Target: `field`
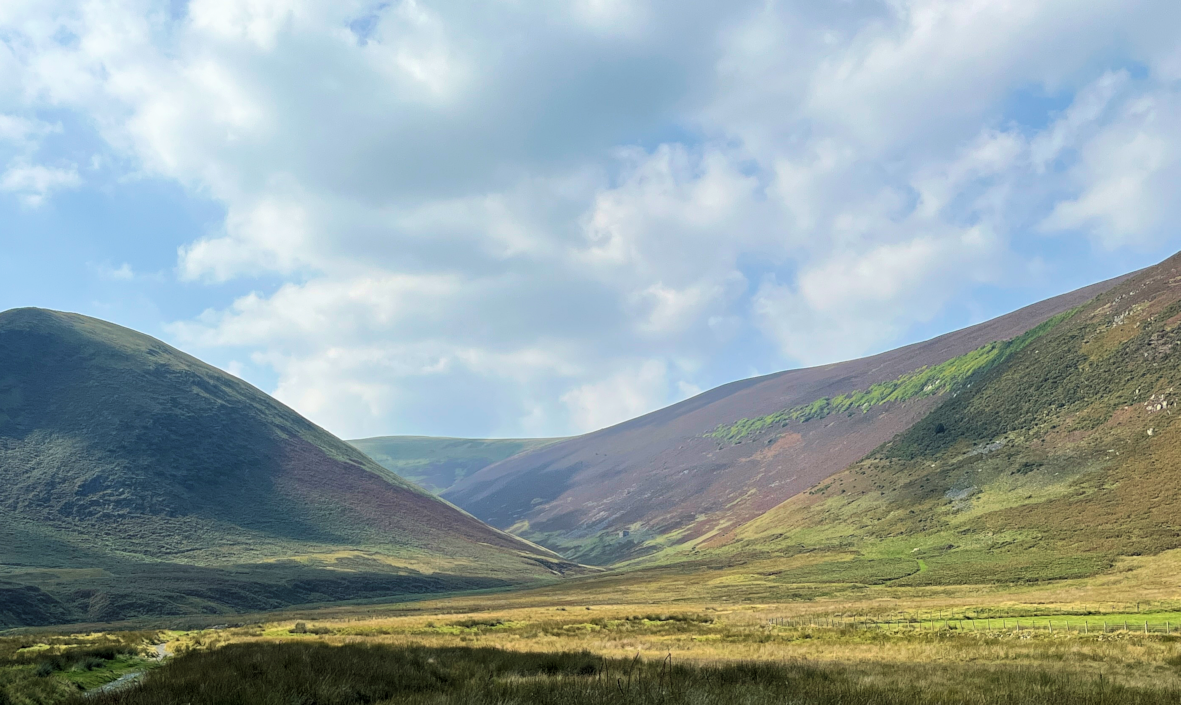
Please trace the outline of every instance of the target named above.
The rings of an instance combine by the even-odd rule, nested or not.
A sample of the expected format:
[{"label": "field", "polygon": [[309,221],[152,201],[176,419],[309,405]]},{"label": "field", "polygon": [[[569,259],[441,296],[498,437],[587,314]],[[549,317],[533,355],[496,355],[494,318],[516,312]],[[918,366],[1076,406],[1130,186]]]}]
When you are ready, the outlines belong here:
[{"label": "field", "polygon": [[[28,630],[0,638],[2,703],[189,703],[196,705],[237,702],[394,703],[994,703],[1164,703],[1181,699],[1181,591],[1176,584],[1181,552],[1125,560],[1100,576],[1025,585],[926,586],[905,588],[851,583],[801,583],[781,586],[795,593],[787,599],[768,599],[766,565],[746,563],[713,570],[663,566],[581,578],[537,589],[392,604],[348,605],[241,616],[226,626],[224,616],[187,617],[184,624],[163,622],[94,626],[75,636]],[[174,656],[131,687],[81,699],[82,689],[155,664],[142,658],[162,642]],[[179,626],[183,631],[148,631]]]}]

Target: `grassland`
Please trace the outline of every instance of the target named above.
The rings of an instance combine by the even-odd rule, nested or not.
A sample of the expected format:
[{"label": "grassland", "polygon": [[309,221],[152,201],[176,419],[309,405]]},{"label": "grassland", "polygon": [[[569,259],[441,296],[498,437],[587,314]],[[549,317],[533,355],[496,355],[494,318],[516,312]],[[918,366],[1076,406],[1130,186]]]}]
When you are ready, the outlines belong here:
[{"label": "grassland", "polygon": [[[1097,576],[1018,584],[930,585],[863,584],[856,572],[807,571],[828,558],[806,554],[726,565],[659,564],[575,579],[536,589],[387,604],[345,605],[237,617],[230,627],[189,617],[186,631],[125,633],[71,636],[31,631],[0,639],[0,678],[39,695],[10,703],[70,703],[81,673],[75,666],[37,671],[45,659],[81,664],[85,650],[114,644],[166,642],[176,657],[126,691],[86,699],[97,703],[381,703],[771,703],[1158,703],[1181,698],[1181,550],[1123,559]],[[164,629],[176,623],[140,624]]]},{"label": "grassland", "polygon": [[165,638],[161,632],[120,632],[65,635],[29,635],[0,638],[0,703],[7,705],[41,705],[69,701],[76,694],[101,687],[129,674],[145,673],[159,665],[150,644]]},{"label": "grassland", "polygon": [[[329,705],[352,703],[846,703],[1165,703],[1181,697],[1181,637],[1150,628],[1181,620],[1181,600],[1135,604],[1038,602],[1056,596],[1048,592],[998,594],[979,604],[962,601],[971,593],[878,591],[851,601],[849,595],[781,603],[592,604],[596,579],[588,580],[588,590],[554,589],[495,596],[457,598],[430,603],[333,608],[299,614],[273,615],[242,625],[138,638],[167,640],[177,656],[129,689],[80,699],[62,671],[37,673],[37,655],[50,649],[29,644],[69,638],[29,635],[1,640],[22,645],[23,691],[36,696],[5,695],[11,703],[193,704],[314,702]],[[1108,621],[1107,632],[1083,626]],[[1074,585],[1075,589],[1103,591],[1100,585]],[[685,599],[694,591],[686,585],[675,596]]]},{"label": "grassland", "polygon": [[[82,679],[111,680],[123,658],[136,658],[148,645],[163,641],[177,655],[128,690],[84,699],[91,704],[348,703],[866,703],[1165,703],[1181,697],[1181,549],[1152,556],[1124,557],[1098,575],[1051,581],[898,587],[894,581],[864,584],[851,559],[848,572],[818,568],[832,556],[803,554],[722,564],[671,563],[637,567],[514,592],[457,595],[445,599],[299,609],[231,618],[212,616],[140,623],[138,632],[92,632],[117,626],[91,626],[76,636],[29,630],[0,639],[0,674],[8,703],[77,703]],[[133,651],[114,651],[109,666],[79,668],[96,649],[130,646]],[[180,632],[143,631],[147,627],[184,627]],[[881,569],[898,568],[893,560],[882,559]]]},{"label": "grassland", "polygon": [[1043,671],[979,667],[877,669],[852,666],[821,666],[800,661],[785,663],[756,662],[713,664],[680,663],[671,659],[606,659],[587,652],[539,653],[468,647],[375,646],[354,643],[335,646],[318,643],[250,643],[187,655],[148,677],[141,688],[94,697],[90,702],[126,705],[215,705],[245,702],[261,704],[303,702],[337,705],[356,703],[556,704],[593,703],[696,703],[735,704],[806,703],[842,705],[922,703],[1173,703],[1180,691],[1159,685],[1125,686],[1100,677],[1074,678]]}]

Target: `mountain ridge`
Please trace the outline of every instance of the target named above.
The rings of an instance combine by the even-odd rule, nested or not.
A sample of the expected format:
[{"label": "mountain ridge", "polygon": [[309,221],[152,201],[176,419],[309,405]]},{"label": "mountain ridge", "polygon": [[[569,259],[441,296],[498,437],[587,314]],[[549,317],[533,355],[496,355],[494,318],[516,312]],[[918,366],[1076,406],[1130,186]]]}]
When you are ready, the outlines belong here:
[{"label": "mountain ridge", "polygon": [[1132,275],[1124,275],[1046,300],[971,327],[866,358],[777,373],[726,384],[679,403],[608,428],[528,452],[484,468],[444,492],[442,496],[496,526],[514,532],[580,561],[604,566],[733,529],[858,460],[929,413],[943,398],[934,396],[869,409],[866,413],[832,417],[764,447],[719,444],[707,436],[721,425],[852,392],[964,355],[990,343],[1015,337],[1058,314],[1082,304]]},{"label": "mountain ridge", "polygon": [[1181,476],[1181,427],[1174,412],[1181,378],[1181,254],[1134,274],[1073,312],[1030,346],[992,370],[896,438],[807,493],[794,496],[726,537],[698,546],[698,561],[748,561],[809,553],[812,567],[775,574],[772,585],[845,583],[917,586],[1034,582],[1087,577],[1181,548]]}]

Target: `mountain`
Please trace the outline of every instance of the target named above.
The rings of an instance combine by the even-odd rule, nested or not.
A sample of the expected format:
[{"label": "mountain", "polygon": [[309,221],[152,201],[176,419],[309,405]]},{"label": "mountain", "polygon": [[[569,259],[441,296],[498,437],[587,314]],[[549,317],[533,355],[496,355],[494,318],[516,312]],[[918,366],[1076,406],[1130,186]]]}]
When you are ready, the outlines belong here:
[{"label": "mountain", "polygon": [[153,338],[90,317],[35,309],[0,312],[0,605],[0,624],[112,620],[148,615],[269,609],[291,604],[513,585],[552,576],[575,567],[546,550],[492,528],[404,480],[257,389]]},{"label": "mountain", "polygon": [[463,478],[492,464],[526,451],[541,447],[563,439],[473,439],[407,436],[385,436],[348,441],[348,442],[387,469],[435,494],[443,492]]},{"label": "mountain", "polygon": [[1025,334],[1119,284],[1119,278],[1053,298],[970,328],[868,358],[769,375],[728,384],[672,406],[610,428],[522,453],[468,475],[443,493],[443,497],[484,520],[584,563],[606,565],[661,551],[732,537],[734,530],[841,471],[926,417],[972,378],[1006,360],[1028,342]]},{"label": "mountain", "polygon": [[1181,347],[1181,259],[1180,255],[1135,275],[1049,325],[1039,336],[1000,364],[982,373],[918,423],[861,461],[787,501],[724,538],[699,545],[698,560],[741,560],[809,554],[810,565],[774,574],[769,583],[787,585],[822,581],[899,586],[1036,581],[1089,576],[1120,565],[1134,567],[1165,551],[1181,548]]}]

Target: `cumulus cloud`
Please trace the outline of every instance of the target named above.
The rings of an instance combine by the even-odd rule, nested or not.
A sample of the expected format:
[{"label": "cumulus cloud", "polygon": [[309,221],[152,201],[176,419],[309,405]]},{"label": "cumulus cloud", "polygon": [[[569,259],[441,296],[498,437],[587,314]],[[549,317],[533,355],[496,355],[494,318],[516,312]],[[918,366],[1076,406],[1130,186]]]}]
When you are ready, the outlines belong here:
[{"label": "cumulus cloud", "polygon": [[648,360],[633,368],[626,368],[606,379],[576,387],[563,395],[561,399],[569,408],[576,427],[593,429],[602,428],[645,413],[666,400],[669,393],[666,366],[660,361]]},{"label": "cumulus cloud", "polygon": [[1171,235],[1181,214],[1175,194],[1181,181],[1181,143],[1176,126],[1181,123],[1181,92],[1167,87],[1156,91],[1130,96],[1118,109],[1112,120],[1096,127],[1083,143],[1077,146],[1077,160],[1067,171],[1067,177],[1078,195],[1058,202],[1040,226],[1047,231],[1081,231],[1109,250],[1124,246],[1154,244]]},{"label": "cumulus cloud", "polygon": [[136,273],[129,263],[125,262],[117,267],[108,263],[96,264],[92,264],[91,267],[100,278],[109,281],[133,281],[136,277]]},{"label": "cumulus cloud", "polygon": [[790,355],[807,364],[820,364],[872,352],[877,341],[894,339],[912,323],[930,319],[954,296],[974,284],[997,280],[1003,248],[997,236],[978,227],[965,230],[938,232],[857,252],[837,252],[826,262],[803,273],[795,284],[782,284],[773,279],[763,282],[754,298],[754,310],[761,327]]},{"label": "cumulus cloud", "polygon": [[[1103,250],[1165,243],[1179,172],[1177,4],[1162,2],[867,0],[844,3],[674,0],[466,3],[449,0],[248,0],[15,2],[0,7],[0,142],[14,145],[0,187],[36,205],[58,189],[84,187],[75,169],[37,158],[47,129],[39,110],[80,115],[135,175],[171,180],[225,208],[225,220],[178,249],[176,276],[195,291],[211,291],[209,311],[169,328],[178,343],[274,370],[278,397],[344,435],[412,432],[539,435],[583,431],[617,422],[749,372],[752,340],[776,350],[775,366],[832,361],[889,347],[983,285],[1009,286],[1048,232],[1091,241]],[[257,292],[222,299],[234,281]]]},{"label": "cumulus cloud", "polygon": [[29,207],[39,207],[53,191],[79,186],[81,180],[75,168],[58,168],[41,165],[13,164],[0,177],[0,191],[16,194]]}]

